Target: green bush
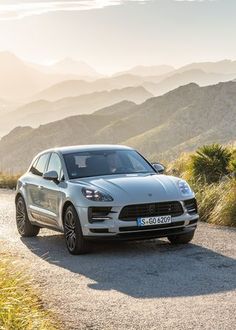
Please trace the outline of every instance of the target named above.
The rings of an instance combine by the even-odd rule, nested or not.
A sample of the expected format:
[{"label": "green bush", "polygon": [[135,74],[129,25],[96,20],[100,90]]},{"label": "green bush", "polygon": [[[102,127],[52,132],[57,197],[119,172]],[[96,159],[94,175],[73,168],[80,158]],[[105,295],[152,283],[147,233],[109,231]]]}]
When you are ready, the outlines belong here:
[{"label": "green bush", "polygon": [[236,226],[236,149],[232,147],[224,147],[216,144],[200,147],[194,154],[183,154],[169,166],[167,173],[176,176],[181,177],[189,182],[195,193],[198,203],[200,219],[207,222],[221,225]]},{"label": "green bush", "polygon": [[213,144],[211,145],[206,145],[198,149],[195,154],[191,155],[191,171],[193,176],[195,180],[200,180],[209,184],[219,182],[222,177],[229,174],[229,167],[232,154],[228,147],[224,147],[218,144]]}]

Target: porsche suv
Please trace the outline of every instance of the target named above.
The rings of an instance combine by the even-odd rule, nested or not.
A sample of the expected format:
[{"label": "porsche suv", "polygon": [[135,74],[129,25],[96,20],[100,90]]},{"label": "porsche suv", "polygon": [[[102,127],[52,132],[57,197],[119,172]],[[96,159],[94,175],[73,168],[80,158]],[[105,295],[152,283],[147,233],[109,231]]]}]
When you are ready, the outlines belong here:
[{"label": "porsche suv", "polygon": [[62,147],[44,151],[35,157],[26,173],[18,180],[15,199],[16,209],[16,223],[20,235],[27,237],[36,236],[42,227],[64,232],[67,248],[71,254],[80,254],[88,251],[91,239],[106,239],[135,240],[152,238],[167,237],[172,244],[187,243],[192,240],[199,219],[195,196],[187,182],[181,179],[163,174],[164,169],[161,164],[151,164],[135,150],[129,147],[112,145],[89,145],[85,146]]}]

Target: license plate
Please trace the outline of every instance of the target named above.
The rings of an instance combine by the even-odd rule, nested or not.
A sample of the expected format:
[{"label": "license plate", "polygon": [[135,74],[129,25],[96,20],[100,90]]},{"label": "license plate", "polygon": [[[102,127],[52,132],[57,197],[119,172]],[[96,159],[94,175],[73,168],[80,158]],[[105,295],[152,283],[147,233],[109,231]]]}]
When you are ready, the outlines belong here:
[{"label": "license plate", "polygon": [[137,225],[141,227],[143,226],[147,226],[163,224],[168,224],[172,222],[171,216],[169,215],[165,216],[149,217],[141,217],[137,218]]}]

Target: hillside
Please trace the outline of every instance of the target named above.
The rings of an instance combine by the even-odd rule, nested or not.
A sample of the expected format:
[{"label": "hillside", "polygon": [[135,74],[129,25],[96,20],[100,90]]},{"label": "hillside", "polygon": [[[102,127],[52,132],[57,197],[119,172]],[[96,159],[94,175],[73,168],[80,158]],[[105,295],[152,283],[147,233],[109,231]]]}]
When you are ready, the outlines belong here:
[{"label": "hillside", "polygon": [[53,102],[41,100],[30,103],[23,106],[14,111],[1,116],[0,137],[7,133],[16,126],[28,126],[37,127],[41,124],[47,123],[62,119],[73,115],[86,114],[91,113],[97,110],[120,102],[125,100],[137,103],[141,103],[152,96],[152,94],[148,92],[142,87],[127,87],[127,88],[108,91],[96,92],[75,97],[63,98]]},{"label": "hillside", "polygon": [[208,73],[235,74],[236,72],[236,61],[228,60],[227,59],[225,60],[214,62],[202,62],[192,63],[184,66],[178,69],[177,72],[182,72],[195,69],[202,70]]},{"label": "hillside", "polygon": [[50,66],[48,66],[48,71],[51,72],[63,74],[67,74],[76,75],[82,77],[88,77],[97,78],[101,76],[101,75],[89,65],[86,63],[82,61],[78,61],[71,58],[65,58],[62,60],[54,63]]},{"label": "hillside", "polygon": [[47,74],[36,69],[34,67],[20,59],[13,54],[9,52],[0,52],[0,73],[1,71],[0,80],[0,98],[8,99],[10,101],[27,98],[43,89],[48,87],[53,84],[57,83],[63,80],[68,79],[72,76],[71,75],[51,74]]},{"label": "hillside", "polygon": [[135,87],[140,86],[144,82],[144,78],[136,76],[130,74],[120,75],[120,76],[104,78],[98,79],[94,81],[74,80],[67,80],[54,85],[48,88],[33,96],[34,100],[42,99],[50,101],[54,101],[62,98],[69,97],[79,96],[85,94],[103,91],[105,90],[109,91],[113,89],[119,89],[129,87]]},{"label": "hillside", "polygon": [[195,84],[191,84],[180,87],[162,96],[151,98],[139,105],[130,104],[130,109],[126,102],[116,107],[112,106],[110,115],[108,109],[89,115],[82,115],[69,118],[49,124],[43,125],[36,129],[28,128],[20,128],[11,132],[0,141],[0,157],[1,161],[0,168],[7,170],[17,171],[24,170],[34,154],[41,150],[52,146],[91,143],[123,143],[135,147],[152,160],[165,159],[173,159],[179,152],[191,150],[202,144],[212,142],[228,143],[236,140],[235,126],[236,118],[236,82],[225,82],[213,86],[201,87]]},{"label": "hillside", "polygon": [[[158,71],[155,67],[137,67],[136,70],[117,74],[111,77],[101,78],[94,81],[78,80],[68,80],[58,83],[47,88],[39,93],[35,94],[32,98],[34,100],[42,99],[50,101],[54,101],[66,97],[70,97],[107,90],[117,89],[128,87],[133,87],[142,86],[151,93],[156,96],[164,94],[180,86],[191,83],[196,83],[201,86],[205,86],[227,81],[234,80],[236,77],[236,66],[233,61],[223,61],[218,63],[198,63],[189,65],[176,70],[168,70],[168,67]],[[224,63],[226,71],[227,72],[223,73]],[[219,72],[215,71],[219,68]]]},{"label": "hillside", "polygon": [[146,77],[151,76],[159,76],[167,74],[175,70],[176,69],[172,66],[166,65],[158,65],[148,66],[138,65],[140,66],[136,66],[126,71],[121,72],[116,74],[117,75],[125,74],[129,74]]},{"label": "hillside", "polygon": [[236,78],[236,73],[227,74],[213,73],[208,73],[200,69],[190,69],[186,71],[178,71],[178,70],[164,78],[158,83],[149,82],[145,82],[143,85],[146,89],[150,91],[153,95],[158,96],[168,92],[180,86],[185,85],[191,83],[195,83],[201,86],[205,86],[215,84],[219,82],[223,82],[233,80]]}]

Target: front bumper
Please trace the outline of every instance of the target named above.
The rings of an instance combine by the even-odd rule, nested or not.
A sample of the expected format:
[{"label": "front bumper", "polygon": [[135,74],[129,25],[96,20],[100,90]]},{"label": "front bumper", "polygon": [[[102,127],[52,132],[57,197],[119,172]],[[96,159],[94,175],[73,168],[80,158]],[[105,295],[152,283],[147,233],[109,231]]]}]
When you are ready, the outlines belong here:
[{"label": "front bumper", "polygon": [[134,240],[154,238],[163,237],[174,235],[187,233],[196,229],[199,218],[197,213],[193,214],[189,214],[187,209],[184,207],[184,203],[182,201],[183,208],[183,212],[180,216],[172,217],[172,223],[168,224],[164,224],[152,226],[142,227],[138,227],[136,221],[125,221],[119,219],[119,215],[122,207],[112,207],[112,211],[109,215],[110,218],[103,221],[99,221],[90,223],[88,219],[88,208],[78,207],[77,210],[80,220],[83,234],[85,238],[90,239],[94,239],[129,240],[134,239]]}]

